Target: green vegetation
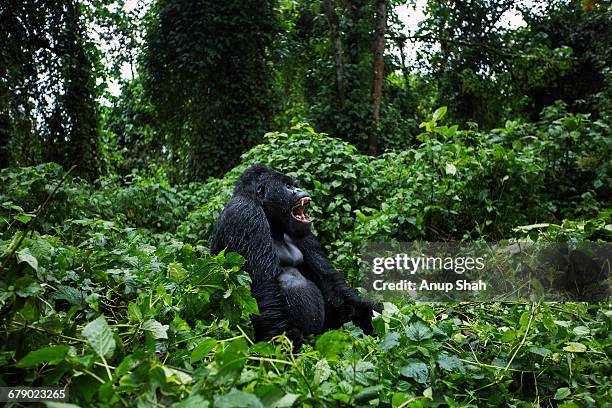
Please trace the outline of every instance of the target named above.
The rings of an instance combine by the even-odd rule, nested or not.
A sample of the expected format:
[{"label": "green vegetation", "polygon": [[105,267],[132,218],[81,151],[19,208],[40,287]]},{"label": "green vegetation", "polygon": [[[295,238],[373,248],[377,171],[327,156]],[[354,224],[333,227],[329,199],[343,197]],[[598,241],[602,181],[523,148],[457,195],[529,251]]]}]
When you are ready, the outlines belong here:
[{"label": "green vegetation", "polygon": [[[286,337],[254,345],[250,316],[258,311],[241,257],[234,253],[209,254],[209,242],[217,217],[232,194],[234,180],[251,165],[262,162],[296,178],[312,196],[313,228],[335,266],[356,289],[363,281],[359,257],[363,244],[376,241],[612,243],[612,93],[612,7],[598,0],[511,1],[281,0],[250,1],[152,0],[135,5],[123,0],[60,1],[8,0],[0,4],[0,386],[67,386],[71,403],[83,407],[316,407],[339,406],[422,407],[432,406],[609,407],[612,400],[612,310],[610,301],[598,303],[453,303],[385,302],[370,337],[351,324],[309,339],[297,354]],[[418,8],[424,15],[410,30],[404,26]],[[506,24],[512,14],[520,23]]]},{"label": "green vegetation", "polygon": [[[159,173],[137,174],[125,180],[101,180],[97,187],[66,174],[55,164],[1,172],[4,228],[0,248],[7,272],[0,281],[3,317],[2,380],[10,384],[69,384],[72,401],[84,405],[183,404],[187,406],[304,406],[371,404],[423,406],[440,403],[452,406],[525,403],[599,405],[611,398],[609,382],[612,310],[602,304],[385,304],[384,313],[374,319],[375,336],[365,336],[354,325],[316,337],[297,355],[291,355],[288,341],[252,344],[248,315],[258,309],[249,292],[249,276],[239,270],[243,260],[234,253],[210,257],[206,244],[217,216],[231,193],[233,180],[252,163],[263,162],[302,179],[304,187],[313,193],[315,225],[337,267],[355,283],[359,278],[356,264],[360,244],[370,239],[510,238],[517,235],[512,227],[545,219],[554,220],[559,200],[575,203],[557,214],[586,220],[579,223],[559,220],[529,238],[550,241],[611,240],[610,211],[599,201],[609,199],[598,175],[610,156],[610,144],[586,118],[558,111],[535,126],[509,123],[508,127],[487,133],[441,126],[442,109],[424,124],[423,144],[419,149],[388,153],[376,159],[357,154],[353,145],[315,133],[308,125],[296,125],[290,134],[268,133],[265,143],[250,150],[225,178],[171,187]],[[581,157],[567,185],[558,180],[555,192],[547,191],[546,184],[566,156]],[[580,138],[571,152],[545,138],[551,131]],[[516,208],[507,202],[519,196],[526,207]],[[583,187],[567,195],[576,179]]]}]

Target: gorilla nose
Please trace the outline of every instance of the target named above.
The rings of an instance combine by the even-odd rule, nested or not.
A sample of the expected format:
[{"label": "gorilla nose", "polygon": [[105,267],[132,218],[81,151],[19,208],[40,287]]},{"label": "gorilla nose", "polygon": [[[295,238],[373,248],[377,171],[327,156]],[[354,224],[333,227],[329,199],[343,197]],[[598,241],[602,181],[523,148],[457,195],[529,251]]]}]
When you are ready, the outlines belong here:
[{"label": "gorilla nose", "polygon": [[300,190],[301,189],[296,189],[294,194],[296,198],[296,200],[299,200],[306,197],[310,197],[310,195],[304,191]]}]

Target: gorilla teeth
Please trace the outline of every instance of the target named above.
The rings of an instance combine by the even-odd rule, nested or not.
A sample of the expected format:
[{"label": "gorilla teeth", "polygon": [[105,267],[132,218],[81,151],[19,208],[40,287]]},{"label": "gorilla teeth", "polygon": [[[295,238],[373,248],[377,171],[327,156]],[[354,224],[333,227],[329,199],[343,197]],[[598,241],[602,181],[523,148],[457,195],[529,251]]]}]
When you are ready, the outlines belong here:
[{"label": "gorilla teeth", "polygon": [[303,197],[292,209],[292,216],[299,221],[304,222],[309,222],[310,218],[305,213],[306,208],[309,204],[311,202],[311,198],[309,197]]}]

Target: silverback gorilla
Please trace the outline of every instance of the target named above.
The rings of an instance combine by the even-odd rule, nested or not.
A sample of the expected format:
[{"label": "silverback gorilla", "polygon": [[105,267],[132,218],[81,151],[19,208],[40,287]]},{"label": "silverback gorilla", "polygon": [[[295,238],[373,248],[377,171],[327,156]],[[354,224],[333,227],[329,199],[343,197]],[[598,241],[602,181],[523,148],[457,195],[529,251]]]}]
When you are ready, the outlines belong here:
[{"label": "silverback gorilla", "polygon": [[246,260],[245,270],[250,274],[252,294],[257,301],[260,313],[252,319],[257,341],[267,340],[284,332],[291,338],[296,348],[302,343],[304,335],[320,333],[326,329],[339,328],[344,322],[352,321],[367,333],[371,333],[372,310],[380,311],[380,307],[371,301],[357,295],[355,291],[346,284],[341,274],[333,268],[317,238],[311,232],[310,217],[305,213],[311,200],[307,193],[299,189],[297,181],[271,168],[258,164],[245,171],[236,182],[233,197],[222,212],[215,227],[211,251],[215,254],[225,249],[241,254]]}]

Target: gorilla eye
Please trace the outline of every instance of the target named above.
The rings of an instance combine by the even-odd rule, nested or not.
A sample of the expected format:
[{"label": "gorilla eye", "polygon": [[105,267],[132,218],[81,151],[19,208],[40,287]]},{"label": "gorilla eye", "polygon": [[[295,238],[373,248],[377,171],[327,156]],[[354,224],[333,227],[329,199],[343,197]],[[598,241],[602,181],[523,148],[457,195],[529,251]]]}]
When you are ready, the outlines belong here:
[{"label": "gorilla eye", "polygon": [[263,185],[259,185],[256,190],[256,193],[258,197],[263,198],[265,197],[265,187]]},{"label": "gorilla eye", "polygon": [[291,189],[294,188],[292,184],[288,183],[287,182],[286,187],[287,189]]}]

